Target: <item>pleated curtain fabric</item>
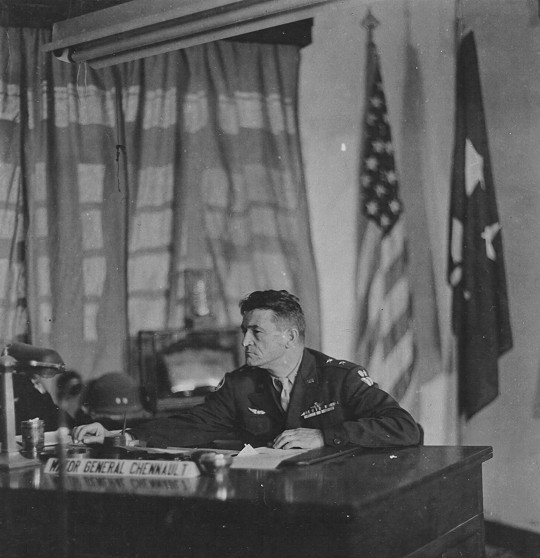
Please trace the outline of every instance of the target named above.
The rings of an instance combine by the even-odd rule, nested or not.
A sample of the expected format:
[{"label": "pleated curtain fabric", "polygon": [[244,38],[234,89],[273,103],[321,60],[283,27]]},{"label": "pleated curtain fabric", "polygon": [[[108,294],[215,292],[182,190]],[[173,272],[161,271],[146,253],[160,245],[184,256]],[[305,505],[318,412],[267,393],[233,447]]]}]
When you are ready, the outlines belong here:
[{"label": "pleated curtain fabric", "polygon": [[319,345],[318,289],[310,233],[297,121],[298,47],[227,42],[214,43],[96,71],[84,66],[61,63],[39,49],[49,39],[47,30],[0,29],[0,176],[0,210],[4,216],[0,231],[0,307],[3,340],[26,337],[36,344],[55,347],[69,366],[77,368],[86,379],[114,370],[132,371],[133,340],[138,331],[184,326],[184,269],[209,268],[216,277],[215,325],[239,325],[238,299],[254,289],[288,289],[305,300],[312,345]]}]

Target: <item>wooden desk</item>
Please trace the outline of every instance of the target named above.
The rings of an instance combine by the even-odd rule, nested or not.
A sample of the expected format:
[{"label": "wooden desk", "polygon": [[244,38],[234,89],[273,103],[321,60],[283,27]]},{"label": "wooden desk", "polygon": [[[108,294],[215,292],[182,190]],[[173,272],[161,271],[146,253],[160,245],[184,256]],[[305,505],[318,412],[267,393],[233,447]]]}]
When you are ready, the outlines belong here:
[{"label": "wooden desk", "polygon": [[0,555],[6,558],[28,556],[61,556],[57,545],[68,540],[66,556],[82,558],[99,557],[210,557],[222,558],[375,557],[484,557],[484,538],[482,488],[482,463],[492,457],[491,447],[451,447],[425,446],[398,450],[360,450],[358,454],[312,466],[271,471],[232,470],[224,483],[208,477],[182,480],[153,480],[141,478],[68,477],[68,490],[64,495],[55,488],[59,478],[44,474],[40,468],[3,474],[0,498]]}]

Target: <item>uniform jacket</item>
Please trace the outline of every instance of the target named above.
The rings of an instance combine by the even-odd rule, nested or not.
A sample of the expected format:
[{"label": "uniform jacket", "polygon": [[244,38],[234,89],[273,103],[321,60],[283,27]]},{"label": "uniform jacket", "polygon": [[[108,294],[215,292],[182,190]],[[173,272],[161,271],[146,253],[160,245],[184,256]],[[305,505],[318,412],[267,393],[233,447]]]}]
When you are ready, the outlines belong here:
[{"label": "uniform jacket", "polygon": [[164,446],[184,446],[206,444],[218,439],[236,439],[259,446],[269,444],[283,429],[314,428],[322,431],[326,445],[333,446],[356,444],[366,447],[403,446],[419,444],[420,434],[416,422],[391,396],[377,387],[362,367],[347,361],[334,359],[312,349],[305,349],[302,360],[291,394],[290,403],[286,414],[279,406],[279,396],[274,388],[268,371],[257,367],[245,366],[226,374],[217,390],[208,396],[204,403],[174,416],[153,420],[134,429],[135,436],[151,445]]},{"label": "uniform jacket", "polygon": [[[59,425],[60,413],[59,409],[47,391],[43,393],[38,390],[28,376],[20,374],[13,374],[13,382],[16,425],[16,433],[20,435],[21,421],[35,418],[39,418],[44,421],[45,431],[56,431]],[[82,411],[79,411],[75,419],[65,412],[63,421],[64,420],[68,428],[72,428],[76,424],[81,424],[85,422],[90,422],[90,417],[86,417]]]},{"label": "uniform jacket", "polygon": [[51,395],[47,392],[42,393],[37,389],[28,376],[20,374],[13,374],[13,384],[16,422],[16,433],[20,434],[21,421],[35,418],[39,418],[45,422],[45,431],[55,431],[58,427],[58,416],[59,410],[53,401]]}]

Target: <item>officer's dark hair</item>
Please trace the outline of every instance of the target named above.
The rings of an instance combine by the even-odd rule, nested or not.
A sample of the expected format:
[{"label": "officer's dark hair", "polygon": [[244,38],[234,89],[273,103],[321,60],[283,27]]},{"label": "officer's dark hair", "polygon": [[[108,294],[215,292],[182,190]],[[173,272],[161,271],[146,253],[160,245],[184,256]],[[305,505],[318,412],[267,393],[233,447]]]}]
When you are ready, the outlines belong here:
[{"label": "officer's dark hair", "polygon": [[61,400],[79,395],[83,391],[84,385],[81,376],[77,371],[69,369],[71,370],[67,370],[57,377],[56,384],[56,388],[57,398]]},{"label": "officer's dark hair", "polygon": [[270,310],[274,313],[276,320],[283,320],[295,326],[298,330],[301,339],[304,339],[306,326],[304,314],[297,297],[285,290],[276,291],[274,290],[268,290],[264,291],[255,291],[240,301],[240,311],[242,316],[251,311],[257,309],[265,309]]}]

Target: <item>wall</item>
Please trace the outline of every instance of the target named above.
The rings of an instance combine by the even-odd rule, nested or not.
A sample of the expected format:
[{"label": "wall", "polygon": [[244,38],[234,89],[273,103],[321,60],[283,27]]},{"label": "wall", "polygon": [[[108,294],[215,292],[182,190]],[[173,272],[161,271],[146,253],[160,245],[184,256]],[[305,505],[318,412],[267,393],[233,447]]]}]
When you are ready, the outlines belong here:
[{"label": "wall", "polygon": [[[498,202],[503,230],[515,348],[501,359],[500,378],[501,396],[467,423],[458,426],[455,413],[455,379],[449,371],[452,346],[449,331],[449,290],[445,282],[447,205],[453,135],[454,61],[454,1],[412,0],[402,2],[383,0],[371,3],[373,13],[381,23],[375,34],[380,56],[408,224],[415,295],[416,328],[420,346],[418,419],[425,425],[427,444],[457,443],[494,446],[494,458],[484,466],[484,493],[486,518],[540,533],[540,427],[539,383],[540,281],[540,253],[537,240],[540,235],[540,58],[540,28],[536,2],[525,0],[465,0],[462,5],[465,23],[475,31]],[[353,358],[354,302],[358,192],[357,178],[360,123],[363,108],[365,32],[361,25],[367,7],[359,0],[346,0],[320,12],[315,19],[312,45],[303,50],[300,90],[301,125],[315,249],[320,280],[323,321],[323,350],[338,357]]]}]

